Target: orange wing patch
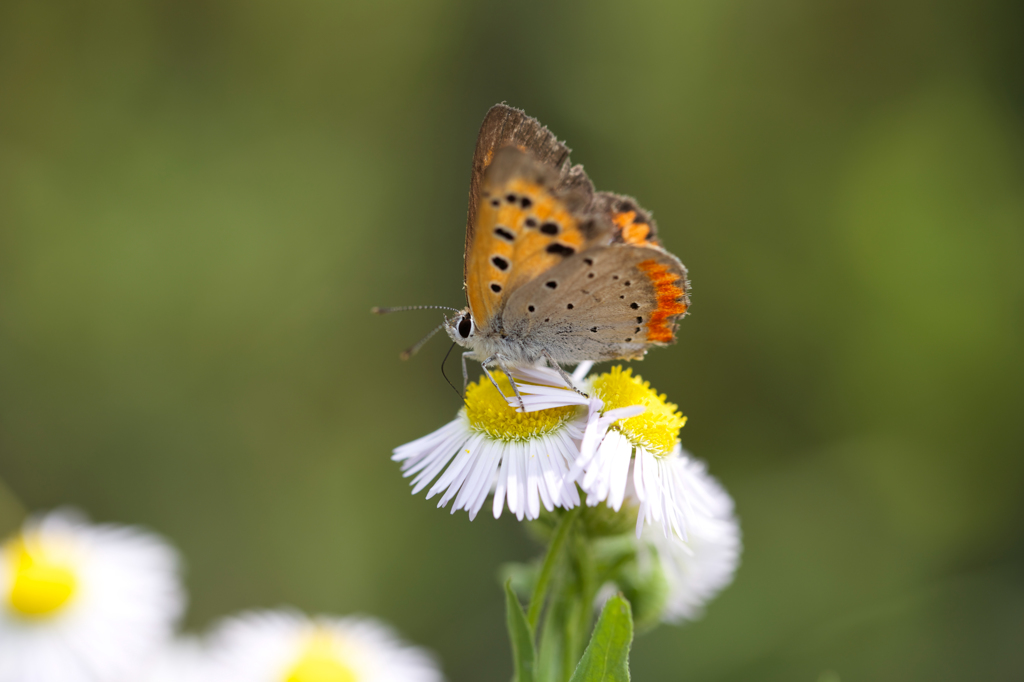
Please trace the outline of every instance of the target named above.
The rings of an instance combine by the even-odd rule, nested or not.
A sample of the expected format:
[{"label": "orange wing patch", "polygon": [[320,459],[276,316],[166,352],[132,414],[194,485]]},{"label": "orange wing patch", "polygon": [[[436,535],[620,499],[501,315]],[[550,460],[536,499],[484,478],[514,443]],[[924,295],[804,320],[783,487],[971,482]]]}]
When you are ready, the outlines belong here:
[{"label": "orange wing patch", "polygon": [[680,276],[672,271],[664,264],[659,263],[655,260],[650,259],[640,262],[637,266],[651,281],[654,285],[657,302],[657,310],[649,317],[647,340],[651,342],[670,343],[674,337],[674,332],[668,323],[669,318],[686,313],[687,307],[685,300],[685,291],[679,284],[681,280]]},{"label": "orange wing patch", "polygon": [[547,187],[521,176],[516,176],[501,184],[485,186],[481,194],[474,240],[467,258],[468,263],[466,285],[470,308],[478,325],[486,326],[511,291],[556,265],[566,257],[582,249],[585,238],[575,217]]},{"label": "orange wing patch", "polygon": [[644,222],[637,220],[637,211],[627,211],[613,214],[612,220],[621,235],[623,241],[628,244],[643,246],[656,247],[656,244],[647,240],[652,231],[650,225]]}]

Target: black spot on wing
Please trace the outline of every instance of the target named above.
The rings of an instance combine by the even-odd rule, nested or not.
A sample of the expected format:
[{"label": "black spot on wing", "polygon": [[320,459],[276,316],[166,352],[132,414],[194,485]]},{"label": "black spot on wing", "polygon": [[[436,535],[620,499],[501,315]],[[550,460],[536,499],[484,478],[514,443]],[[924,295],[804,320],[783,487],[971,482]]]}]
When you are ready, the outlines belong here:
[{"label": "black spot on wing", "polygon": [[509,267],[509,262],[504,258],[500,256],[493,256],[491,259],[492,264],[497,268],[502,271],[506,271]]},{"label": "black spot on wing", "polygon": [[545,251],[550,254],[559,255],[563,257],[567,257],[573,255],[575,252],[575,248],[556,242],[551,244],[546,247]]},{"label": "black spot on wing", "polygon": [[495,235],[509,242],[513,242],[515,239],[515,235],[508,228],[501,226],[497,226],[494,231]]}]

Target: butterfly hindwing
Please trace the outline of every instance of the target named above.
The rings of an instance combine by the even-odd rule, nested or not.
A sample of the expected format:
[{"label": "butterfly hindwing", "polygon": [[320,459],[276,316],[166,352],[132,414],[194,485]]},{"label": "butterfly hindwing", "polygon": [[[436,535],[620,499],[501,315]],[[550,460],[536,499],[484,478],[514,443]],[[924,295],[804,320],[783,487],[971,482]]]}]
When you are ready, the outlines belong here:
[{"label": "butterfly hindwing", "polygon": [[570,363],[586,359],[597,360],[641,358],[648,347],[673,342],[677,320],[686,312],[688,305],[688,285],[685,268],[676,257],[657,247],[615,244],[584,251],[566,259],[539,278],[521,287],[511,295],[502,315],[503,325],[510,335],[536,339],[556,361]]},{"label": "butterfly hindwing", "polygon": [[513,147],[506,147],[496,153],[482,180],[472,243],[466,255],[466,287],[470,308],[477,325],[486,328],[503,307],[505,301],[514,291],[575,254],[610,240],[612,228],[602,215],[593,216],[588,212],[593,196],[589,182],[566,183],[565,178],[558,170]]},{"label": "butterfly hindwing", "polygon": [[632,197],[605,192],[597,192],[594,197],[593,210],[606,215],[615,228],[613,242],[655,248],[663,248],[657,236],[657,226],[649,212],[642,208]]}]

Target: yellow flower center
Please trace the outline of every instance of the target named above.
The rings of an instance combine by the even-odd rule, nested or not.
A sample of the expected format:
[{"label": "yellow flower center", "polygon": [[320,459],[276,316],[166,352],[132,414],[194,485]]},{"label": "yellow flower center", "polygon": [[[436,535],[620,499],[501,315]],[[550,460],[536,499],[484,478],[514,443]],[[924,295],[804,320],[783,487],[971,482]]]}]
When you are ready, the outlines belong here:
[{"label": "yellow flower center", "polygon": [[310,636],[299,658],[285,679],[285,682],[357,682],[357,677],[350,667],[344,663],[339,651],[339,644],[333,635],[328,631],[317,629]]},{"label": "yellow flower center", "polygon": [[[515,408],[511,407],[486,377],[482,376],[477,382],[472,383],[467,387],[465,399],[465,413],[472,428],[496,440],[511,441],[523,441],[552,432],[560,428],[577,415],[577,407],[573,405],[525,413],[517,412]],[[503,392],[508,396],[514,395],[511,383],[505,375],[499,372],[492,373]]]},{"label": "yellow flower center", "polygon": [[59,612],[75,594],[78,581],[64,547],[46,547],[37,535],[22,535],[7,542],[4,548],[4,559],[8,566],[9,574],[13,577],[8,595],[8,603],[14,611],[26,617],[47,617]]},{"label": "yellow flower center", "polygon": [[615,422],[614,427],[619,429],[635,445],[641,446],[658,456],[667,456],[679,441],[679,431],[687,422],[676,404],[668,402],[664,394],[659,394],[638,376],[632,376],[632,369],[623,370],[621,366],[615,366],[608,372],[598,376],[592,380],[595,395],[605,402],[605,411],[635,405],[643,405],[646,409],[642,414]]}]

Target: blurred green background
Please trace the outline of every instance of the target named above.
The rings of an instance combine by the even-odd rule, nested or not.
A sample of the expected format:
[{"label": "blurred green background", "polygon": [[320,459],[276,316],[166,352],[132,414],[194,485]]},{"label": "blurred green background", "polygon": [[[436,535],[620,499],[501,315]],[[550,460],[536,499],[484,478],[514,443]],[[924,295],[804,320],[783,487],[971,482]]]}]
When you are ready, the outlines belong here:
[{"label": "blurred green background", "polygon": [[[186,556],[190,629],[242,608],[292,604],[310,611],[375,613],[439,652],[452,682],[507,681],[511,672],[496,568],[538,551],[514,520],[453,516],[408,491],[389,450],[445,424],[460,406],[438,369],[447,344],[437,339],[408,364],[396,355],[441,319],[436,311],[375,319],[372,304],[462,304],[461,261],[470,161],[480,119],[499,100],[524,108],[568,142],[599,188],[633,194],[657,216],[664,241],[690,268],[695,294],[677,346],[652,352],[636,369],[676,401],[690,418],[682,440],[723,481],[737,501],[747,547],[735,582],[696,624],[662,628],[637,640],[632,663],[637,680],[1010,680],[1024,677],[1024,7],[1011,2],[669,0],[627,3],[192,0],[100,3],[10,0],[0,5],[0,478],[30,510],[72,503],[99,520],[145,524],[172,538]],[[11,494],[0,494],[0,531],[14,528],[20,513]]]}]

